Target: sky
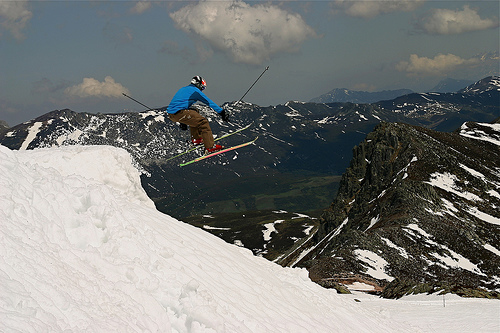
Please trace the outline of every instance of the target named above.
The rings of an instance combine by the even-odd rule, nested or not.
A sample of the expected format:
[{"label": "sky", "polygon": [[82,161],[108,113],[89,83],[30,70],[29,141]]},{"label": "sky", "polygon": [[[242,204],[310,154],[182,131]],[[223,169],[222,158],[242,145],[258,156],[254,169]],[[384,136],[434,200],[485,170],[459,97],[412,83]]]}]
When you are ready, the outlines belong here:
[{"label": "sky", "polygon": [[499,26],[500,6],[498,1],[454,1],[406,0],[354,1],[348,0],[326,1],[104,1],[0,1],[0,119],[13,126],[51,111],[68,108],[76,112],[111,113],[145,110],[142,106],[121,95],[125,93],[151,108],[166,107],[177,90],[188,84],[193,76],[200,75],[207,81],[206,95],[218,104],[239,100],[260,75],[264,74],[243,100],[262,106],[277,105],[293,100],[306,102],[335,88],[368,91],[376,91],[405,88],[418,92],[428,91],[445,78],[476,81],[488,76],[499,74]]}]

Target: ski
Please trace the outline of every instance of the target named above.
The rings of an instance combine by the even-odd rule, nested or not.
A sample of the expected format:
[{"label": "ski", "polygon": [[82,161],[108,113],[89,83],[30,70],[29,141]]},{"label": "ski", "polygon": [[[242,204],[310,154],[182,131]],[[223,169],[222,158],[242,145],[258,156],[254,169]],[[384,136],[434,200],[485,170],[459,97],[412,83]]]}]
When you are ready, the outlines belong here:
[{"label": "ski", "polygon": [[235,146],[223,149],[210,154],[201,156],[187,162],[179,164],[180,167],[184,166],[203,160],[220,154],[233,150],[253,144],[258,138],[257,136],[256,138],[248,142]]},{"label": "ski", "polygon": [[[234,134],[236,134],[250,127],[253,123],[253,122],[248,125],[235,131],[222,136],[214,139],[214,142],[224,138],[226,138]],[[175,155],[165,160],[166,161],[168,161],[176,158],[188,153],[196,150],[200,148],[204,148],[203,144],[192,148],[177,155]]]}]

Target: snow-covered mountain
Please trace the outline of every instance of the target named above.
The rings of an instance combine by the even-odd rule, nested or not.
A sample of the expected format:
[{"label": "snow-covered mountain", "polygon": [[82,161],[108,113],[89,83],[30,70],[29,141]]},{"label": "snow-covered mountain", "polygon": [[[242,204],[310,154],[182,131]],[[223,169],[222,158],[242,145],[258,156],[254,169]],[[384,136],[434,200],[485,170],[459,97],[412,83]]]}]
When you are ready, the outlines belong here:
[{"label": "snow-covered mountain", "polygon": [[[474,83],[468,86],[463,89],[459,90],[459,93],[469,94],[480,95],[491,92],[500,91],[500,76],[491,76],[493,77],[488,77],[484,79]],[[492,97],[497,96],[493,94]]]},{"label": "snow-covered mountain", "polygon": [[[396,113],[403,114],[409,118],[420,119],[421,123],[407,122],[416,125],[422,125],[426,127],[442,131],[452,131],[461,126],[462,123],[467,121],[484,122],[489,122],[500,116],[499,112],[500,106],[500,80],[498,76],[492,76],[483,79],[455,93],[416,93],[400,97],[390,101],[383,101],[375,104],[383,109],[390,110]],[[482,118],[487,114],[492,114],[493,118],[486,117]]]},{"label": "snow-covered mountain", "polygon": [[[0,143],[12,149],[28,149],[76,144],[117,146],[126,149],[143,168],[142,182],[147,192],[161,210],[178,217],[211,213],[270,209],[304,212],[322,209],[328,205],[336,192],[336,181],[325,181],[325,177],[340,176],[349,165],[352,147],[359,143],[380,121],[408,123],[445,131],[453,131],[466,121],[489,122],[500,116],[498,76],[483,79],[482,88],[449,94],[411,94],[389,101],[372,104],[334,103],[330,104],[291,102],[276,106],[266,107],[242,103],[225,104],[232,114],[232,124],[226,124],[206,108],[199,108],[210,119],[213,131],[220,136],[252,123],[250,128],[223,141],[228,146],[240,143],[258,135],[259,139],[255,145],[180,169],[176,163],[194,157],[194,153],[170,162],[165,159],[189,148],[187,133],[179,130],[177,126],[165,119],[164,110],[117,114],[99,114],[77,113],[70,110],[53,111],[33,120],[13,127],[0,134]],[[311,177],[316,179],[314,188],[309,187]],[[166,176],[174,172],[178,176],[174,179]],[[291,191],[298,184],[301,190]],[[283,200],[283,193],[287,193],[287,200]]]},{"label": "snow-covered mountain", "polygon": [[323,214],[318,231],[292,253],[282,258],[281,263],[286,265],[308,267],[311,278],[326,286],[347,281],[368,281],[386,297],[399,297],[407,293],[445,291],[462,295],[500,298],[500,120],[493,124],[466,123],[455,133],[444,133],[405,124],[382,123],[358,146],[354,148],[351,164],[342,177],[338,194],[331,206]]},{"label": "snow-covered mountain", "polygon": [[284,268],[253,255],[248,250],[228,244],[216,237],[157,211],[141,187],[139,175],[129,154],[121,149],[103,146],[77,146],[16,152],[0,145],[0,252],[0,332],[274,332],[446,332],[467,331],[498,332],[500,303],[495,300],[461,299],[452,295],[411,296],[398,300],[386,300],[363,294],[341,295],[312,283],[305,269]]}]

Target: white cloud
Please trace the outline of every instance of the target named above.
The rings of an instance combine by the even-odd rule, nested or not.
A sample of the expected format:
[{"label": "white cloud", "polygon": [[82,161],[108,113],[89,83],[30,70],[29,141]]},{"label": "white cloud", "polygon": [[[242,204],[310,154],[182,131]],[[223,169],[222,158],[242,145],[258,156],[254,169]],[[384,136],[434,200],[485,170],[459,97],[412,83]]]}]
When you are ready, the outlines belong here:
[{"label": "white cloud", "polygon": [[208,43],[212,49],[225,53],[235,62],[253,64],[260,64],[270,59],[273,55],[285,52],[294,52],[298,51],[302,43],[309,38],[317,37],[315,31],[309,26],[305,22],[299,14],[289,12],[276,6],[268,4],[259,4],[252,6],[242,1],[203,2],[186,6],[177,11],[170,14],[179,29]]},{"label": "white cloud", "polygon": [[152,2],[147,0],[141,0],[143,1],[138,1],[130,10],[131,13],[136,14],[141,14],[151,8],[152,4]]},{"label": "white cloud", "polygon": [[405,72],[412,76],[433,76],[445,74],[461,68],[478,65],[481,61],[479,58],[463,59],[458,56],[451,54],[439,54],[433,58],[421,57],[413,53],[410,57],[409,61],[402,61],[396,65],[396,69],[400,71]]},{"label": "white cloud", "polygon": [[477,10],[471,9],[468,5],[464,5],[463,10],[435,9],[429,12],[423,17],[419,21],[416,25],[419,29],[429,34],[439,34],[443,35],[456,34],[479,30],[483,30],[498,27],[498,19],[482,19],[478,14]]},{"label": "white cloud", "polygon": [[404,11],[407,12],[414,10],[425,2],[427,0],[366,0],[362,1],[356,0],[336,0],[331,4],[335,11],[341,11],[350,16],[365,18],[371,18],[381,14]]},{"label": "white cloud", "polygon": [[14,38],[19,39],[25,38],[22,32],[33,15],[31,11],[27,9],[28,1],[20,0],[18,1],[0,1],[0,24],[1,28],[0,33],[0,37],[2,34],[2,30],[6,30],[10,32]]},{"label": "white cloud", "polygon": [[100,82],[93,78],[84,78],[82,83],[65,89],[65,93],[69,95],[81,97],[121,97],[123,93],[129,93],[129,90],[120,84],[116,82],[111,76],[106,76],[104,82]]}]

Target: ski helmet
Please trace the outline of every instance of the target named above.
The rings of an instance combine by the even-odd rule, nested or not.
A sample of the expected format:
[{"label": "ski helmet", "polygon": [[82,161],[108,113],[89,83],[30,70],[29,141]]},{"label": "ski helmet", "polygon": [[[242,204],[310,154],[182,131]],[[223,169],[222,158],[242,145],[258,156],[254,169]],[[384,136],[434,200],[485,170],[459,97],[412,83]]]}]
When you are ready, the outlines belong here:
[{"label": "ski helmet", "polygon": [[206,87],[207,85],[205,80],[200,76],[196,76],[192,78],[191,83],[192,84],[199,88],[202,92]]}]

